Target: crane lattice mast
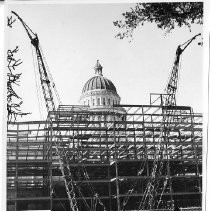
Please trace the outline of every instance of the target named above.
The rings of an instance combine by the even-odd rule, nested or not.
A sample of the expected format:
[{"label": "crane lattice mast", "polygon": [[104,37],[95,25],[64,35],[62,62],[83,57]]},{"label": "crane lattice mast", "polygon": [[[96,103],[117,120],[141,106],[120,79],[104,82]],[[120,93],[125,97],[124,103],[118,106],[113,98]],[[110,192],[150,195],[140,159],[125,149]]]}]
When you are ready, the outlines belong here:
[{"label": "crane lattice mast", "polygon": [[34,46],[36,53],[38,65],[38,68],[40,77],[41,85],[44,97],[45,103],[47,110],[47,112],[52,111],[56,110],[55,106],[55,102],[53,96],[52,89],[52,85],[48,75],[47,71],[43,58],[40,48],[39,40],[37,34],[34,33],[28,26],[19,16],[18,14],[13,11],[12,12],[20,21],[24,27],[31,41],[31,44]]},{"label": "crane lattice mast", "polygon": [[[46,106],[48,112],[51,111],[55,111],[56,109],[54,100],[52,92],[52,88],[54,87],[54,84],[51,84],[52,82],[49,77],[47,71],[46,67],[41,50],[38,37],[19,16],[18,14],[13,11],[12,12],[20,21],[24,27],[31,41],[31,43],[34,47],[36,51],[40,80],[44,97]],[[56,154],[59,160],[60,167],[63,179],[64,179],[65,186],[69,201],[70,205],[72,211],[79,211],[78,208],[75,196],[74,187],[74,183],[68,163],[67,163],[65,155],[61,153],[59,139],[56,138],[57,133],[54,133],[53,137],[52,137],[54,145],[55,143]]]},{"label": "crane lattice mast", "polygon": [[176,49],[176,54],[175,59],[172,70],[171,72],[169,81],[166,87],[165,92],[168,96],[166,98],[165,102],[165,106],[172,106],[176,105],[176,94],[178,86],[178,78],[179,74],[180,60],[182,54],[186,48],[190,45],[192,41],[196,39],[196,37],[200,36],[201,34],[199,33],[184,43],[178,46],[177,51]]},{"label": "crane lattice mast", "polygon": [[[139,207],[139,210],[146,209],[152,210],[154,209],[158,209],[159,203],[160,205],[162,195],[166,188],[167,184],[169,185],[169,188],[171,188],[170,180],[168,172],[162,187],[160,184],[160,180],[162,175],[163,167],[164,152],[167,151],[167,145],[169,141],[170,130],[171,124],[174,120],[174,110],[170,106],[176,106],[176,93],[178,86],[178,76],[181,56],[185,49],[190,45],[192,41],[196,39],[196,37],[202,35],[199,33],[181,45],[177,47],[175,59],[168,83],[166,87],[165,91],[167,95],[163,103],[163,105],[166,109],[163,110],[163,117],[160,129],[159,141],[156,148],[156,152],[154,158],[153,167],[151,173],[151,178],[148,183],[144,194]],[[159,188],[162,191],[161,196],[157,197]],[[171,207],[173,210],[173,203],[171,198]]]}]

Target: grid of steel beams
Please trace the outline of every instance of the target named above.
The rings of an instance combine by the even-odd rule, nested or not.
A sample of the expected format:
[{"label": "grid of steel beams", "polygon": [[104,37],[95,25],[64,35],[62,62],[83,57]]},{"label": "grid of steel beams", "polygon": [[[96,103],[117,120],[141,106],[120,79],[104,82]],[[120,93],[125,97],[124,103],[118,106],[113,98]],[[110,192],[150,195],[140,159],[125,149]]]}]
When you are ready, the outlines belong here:
[{"label": "grid of steel beams", "polygon": [[[162,163],[163,167],[159,181],[163,186],[167,176],[168,182],[163,192],[158,192],[160,200],[159,208],[164,209],[171,209],[171,202],[174,206],[185,207],[201,207],[202,167],[202,115],[194,113],[191,107],[179,106],[167,108],[156,102],[149,105],[119,105],[105,112],[91,111],[88,107],[76,106],[60,106],[58,110],[50,113],[46,121],[17,122],[8,124],[7,147],[7,164],[8,210],[69,210],[69,204],[60,167],[55,145],[59,148],[60,154],[68,160],[75,187],[74,189],[79,210],[110,210],[137,210],[140,204],[153,167],[156,151],[161,140],[164,144]],[[173,110],[173,119],[167,127],[163,121],[163,117],[166,110]],[[162,132],[162,128],[168,131],[167,136]]]}]

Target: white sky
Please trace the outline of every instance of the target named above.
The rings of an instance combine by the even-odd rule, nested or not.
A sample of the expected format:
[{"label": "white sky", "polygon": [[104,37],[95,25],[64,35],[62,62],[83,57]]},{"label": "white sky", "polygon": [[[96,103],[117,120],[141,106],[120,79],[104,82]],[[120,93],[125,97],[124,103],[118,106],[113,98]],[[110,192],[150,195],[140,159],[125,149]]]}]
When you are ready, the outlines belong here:
[{"label": "white sky", "polygon": [[[98,58],[103,67],[103,74],[114,83],[120,96],[122,104],[149,104],[149,93],[163,93],[173,64],[176,49],[178,45],[183,43],[198,33],[202,32],[202,26],[193,24],[191,32],[186,28],[177,29],[164,37],[164,31],[157,29],[156,25],[151,24],[147,24],[143,27],[139,27],[135,32],[133,41],[115,39],[118,29],[113,25],[113,21],[123,18],[121,14],[130,8],[133,4],[121,4],[116,4],[34,4],[20,4],[8,5],[8,15],[12,9],[25,21],[32,30],[38,34],[41,45],[50,70],[55,82],[63,104],[70,105],[77,104],[84,84],[90,77],[94,76],[94,72],[93,68]],[[36,120],[41,119],[36,88],[35,78],[30,40],[19,21],[16,21],[12,29],[7,27],[7,38],[6,47],[13,48],[19,44],[20,50],[18,57],[22,59],[23,63],[17,70],[17,72],[22,72],[21,85],[18,89],[18,94],[22,97],[24,102],[22,110],[26,112],[31,112],[33,113],[19,120]],[[196,44],[202,39],[198,37],[185,51],[182,57],[177,104],[179,105],[192,106],[195,112],[203,112],[202,95],[203,91],[202,84],[203,76],[202,61],[202,54],[203,48]]]}]

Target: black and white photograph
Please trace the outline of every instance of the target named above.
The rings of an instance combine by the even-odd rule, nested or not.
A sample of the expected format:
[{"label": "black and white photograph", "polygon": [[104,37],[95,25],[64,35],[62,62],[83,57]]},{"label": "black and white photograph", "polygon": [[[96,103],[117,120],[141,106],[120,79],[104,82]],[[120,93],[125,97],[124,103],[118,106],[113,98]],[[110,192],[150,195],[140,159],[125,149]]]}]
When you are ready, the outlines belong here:
[{"label": "black and white photograph", "polygon": [[5,74],[5,120],[6,146],[5,211],[133,211],[204,211],[206,185],[204,188],[206,167],[203,163],[206,157],[205,135],[205,109],[207,108],[205,86],[208,76],[204,69],[205,27],[204,29],[205,4],[201,1],[185,2],[181,1],[133,2],[126,1],[118,2],[105,1],[101,2],[68,1],[6,1],[5,10],[4,70]]}]

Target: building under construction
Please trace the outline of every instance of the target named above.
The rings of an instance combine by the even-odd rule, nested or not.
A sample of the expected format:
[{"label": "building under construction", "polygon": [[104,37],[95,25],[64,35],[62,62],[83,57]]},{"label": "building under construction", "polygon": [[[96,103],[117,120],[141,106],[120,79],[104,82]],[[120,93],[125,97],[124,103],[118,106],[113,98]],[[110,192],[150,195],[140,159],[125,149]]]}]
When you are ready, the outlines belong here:
[{"label": "building under construction", "polygon": [[176,106],[175,95],[177,86],[179,59],[182,53],[197,35],[182,46],[178,47],[172,73],[165,94],[151,94],[148,105],[120,105],[120,97],[113,83],[102,75],[102,67],[98,60],[94,69],[96,74],[84,85],[79,106],[61,105],[55,110],[49,79],[39,47],[38,36],[34,34],[17,14],[13,12],[19,19],[27,31],[32,44],[36,50],[42,87],[48,113],[46,121],[8,122],[7,136],[7,209],[16,211],[25,210],[78,211],[110,211],[153,210],[175,210],[193,207],[201,210],[202,191],[202,115],[193,112],[192,108],[188,106]]}]

